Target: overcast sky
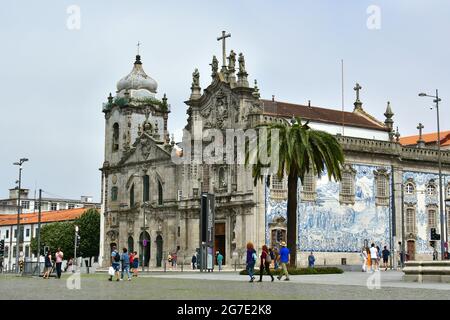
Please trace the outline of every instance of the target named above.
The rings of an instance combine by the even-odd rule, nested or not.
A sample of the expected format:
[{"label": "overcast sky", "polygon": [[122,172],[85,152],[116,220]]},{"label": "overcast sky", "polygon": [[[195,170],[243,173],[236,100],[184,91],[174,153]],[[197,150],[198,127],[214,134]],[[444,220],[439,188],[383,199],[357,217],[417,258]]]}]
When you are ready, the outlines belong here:
[{"label": "overcast sky", "polygon": [[[300,103],[311,100],[313,105],[341,109],[341,58],[345,64],[345,104],[348,111],[353,109],[354,93],[353,88],[356,81],[363,87],[361,94],[364,109],[382,121],[387,101],[391,101],[395,123],[402,135],[415,134],[417,123],[422,122],[427,132],[436,130],[436,113],[429,109],[432,101],[416,96],[421,91],[431,92],[438,88],[442,97],[441,130],[449,129],[450,82],[449,1],[390,0],[386,1],[341,0],[317,1],[244,0],[238,1],[78,1],[18,1],[4,0],[0,9],[0,85],[1,101],[0,134],[1,151],[0,164],[0,198],[6,198],[18,175],[18,168],[11,164],[24,156],[31,160],[23,166],[23,188],[42,188],[48,193],[69,198],[78,198],[82,195],[92,195],[96,201],[100,200],[101,177],[99,169],[102,165],[104,150],[104,117],[101,111],[109,91],[114,94],[117,81],[131,70],[138,40],[142,43],[141,52],[144,70],[158,82],[158,98],[165,92],[172,107],[169,119],[169,131],[179,133],[186,120],[186,106],[183,102],[189,97],[192,71],[199,68],[202,89],[209,85],[211,56],[215,54],[220,60],[221,46],[216,39],[223,29],[232,34],[226,49],[244,53],[250,82],[257,78],[263,99],[275,95],[277,100]],[[76,28],[68,9],[73,4],[80,9],[80,29]],[[380,10],[380,20],[372,20],[376,14],[370,5],[376,5]]]}]

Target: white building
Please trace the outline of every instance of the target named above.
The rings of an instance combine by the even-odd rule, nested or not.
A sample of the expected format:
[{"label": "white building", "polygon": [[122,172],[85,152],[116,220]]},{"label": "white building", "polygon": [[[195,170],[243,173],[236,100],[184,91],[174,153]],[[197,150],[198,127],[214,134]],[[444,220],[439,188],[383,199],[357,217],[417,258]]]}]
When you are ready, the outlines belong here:
[{"label": "white building", "polygon": [[[0,214],[0,240],[4,240],[4,246],[5,246],[3,267],[9,269],[14,268],[16,257],[17,231],[17,214]],[[25,213],[20,215],[21,237],[22,240],[19,249],[21,259],[25,261],[36,261],[35,255],[31,253],[31,239],[37,236],[38,222],[38,213]],[[46,224],[55,222],[70,221],[74,220],[83,214],[86,210],[86,208],[77,208],[75,209],[42,212],[41,217],[41,228]]]}]

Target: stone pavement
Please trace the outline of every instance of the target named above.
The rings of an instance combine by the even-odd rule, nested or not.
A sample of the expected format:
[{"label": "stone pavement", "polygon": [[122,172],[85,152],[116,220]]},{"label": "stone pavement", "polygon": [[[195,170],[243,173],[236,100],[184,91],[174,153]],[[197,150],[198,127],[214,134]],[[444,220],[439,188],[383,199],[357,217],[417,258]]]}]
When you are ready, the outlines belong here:
[{"label": "stone pavement", "polygon": [[242,276],[228,272],[224,273],[175,272],[169,273],[157,273],[153,272],[128,281],[107,281],[108,276],[104,273],[75,275],[66,273],[61,280],[53,278],[46,280],[34,277],[19,277],[11,275],[0,275],[0,299],[79,299],[83,300],[114,299],[137,299],[141,300],[152,299],[229,300],[273,300],[280,299],[311,300],[324,299],[328,300],[357,299],[377,300],[382,299],[394,300],[399,299],[411,300],[420,299],[450,299],[450,285],[438,283],[434,284],[406,283],[401,282],[401,272],[380,272],[379,290],[375,280],[372,284],[370,289],[367,285],[367,279],[372,275],[359,272],[348,272],[336,275],[312,275],[292,276],[290,281],[280,281],[270,282],[266,275],[263,283],[248,283],[248,276]]}]

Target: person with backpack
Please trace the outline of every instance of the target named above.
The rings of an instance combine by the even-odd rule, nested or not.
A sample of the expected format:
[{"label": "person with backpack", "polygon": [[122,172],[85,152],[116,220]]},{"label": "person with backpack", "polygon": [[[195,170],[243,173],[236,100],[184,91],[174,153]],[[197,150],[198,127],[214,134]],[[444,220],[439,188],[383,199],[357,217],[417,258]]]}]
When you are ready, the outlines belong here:
[{"label": "person with backpack", "polygon": [[123,248],[123,252],[121,256],[122,266],[121,278],[120,280],[122,281],[124,276],[124,272],[126,272],[127,273],[128,281],[131,281],[130,266],[130,260],[129,256],[127,252],[127,248]]},{"label": "person with backpack", "polygon": [[[114,270],[116,277],[116,281],[120,281],[119,271],[120,269],[120,259],[121,261],[120,253],[117,251],[116,246],[114,246],[112,247],[111,260],[111,266]],[[109,279],[109,281],[112,281],[113,276],[111,275]]]},{"label": "person with backpack", "polygon": [[255,280],[254,273],[254,267],[257,260],[257,257],[256,252],[254,248],[254,246],[252,242],[248,242],[247,245],[247,251],[246,268],[251,281],[248,282],[252,282]]},{"label": "person with backpack", "polygon": [[272,261],[271,257],[269,253],[268,247],[265,245],[263,245],[262,250],[262,252],[260,256],[260,278],[258,281],[258,282],[262,282],[263,274],[265,269],[267,273],[271,278],[272,283],[274,280],[274,278],[270,271],[270,265]]},{"label": "person with backpack", "polygon": [[275,262],[275,257],[274,250],[271,248],[269,248],[269,254],[272,262]]}]

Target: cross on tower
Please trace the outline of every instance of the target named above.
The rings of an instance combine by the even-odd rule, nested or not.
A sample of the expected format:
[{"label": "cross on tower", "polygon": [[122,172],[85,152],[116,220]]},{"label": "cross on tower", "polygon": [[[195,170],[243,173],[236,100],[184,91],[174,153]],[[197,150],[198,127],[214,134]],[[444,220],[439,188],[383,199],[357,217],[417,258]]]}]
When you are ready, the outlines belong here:
[{"label": "cross on tower", "polygon": [[419,140],[422,140],[422,130],[424,127],[422,123],[418,123],[420,124],[417,126],[417,128],[419,131]]},{"label": "cross on tower", "polygon": [[358,102],[360,101],[359,96],[360,90],[363,88],[358,84],[360,83],[356,83],[356,87],[355,85],[354,89],[356,92],[356,101]]},{"label": "cross on tower", "polygon": [[231,37],[231,35],[230,33],[226,34],[226,31],[222,31],[222,36],[218,37],[217,40],[218,41],[222,40],[223,62],[223,63],[222,67],[225,68],[226,64],[226,48],[225,44],[226,38]]}]

